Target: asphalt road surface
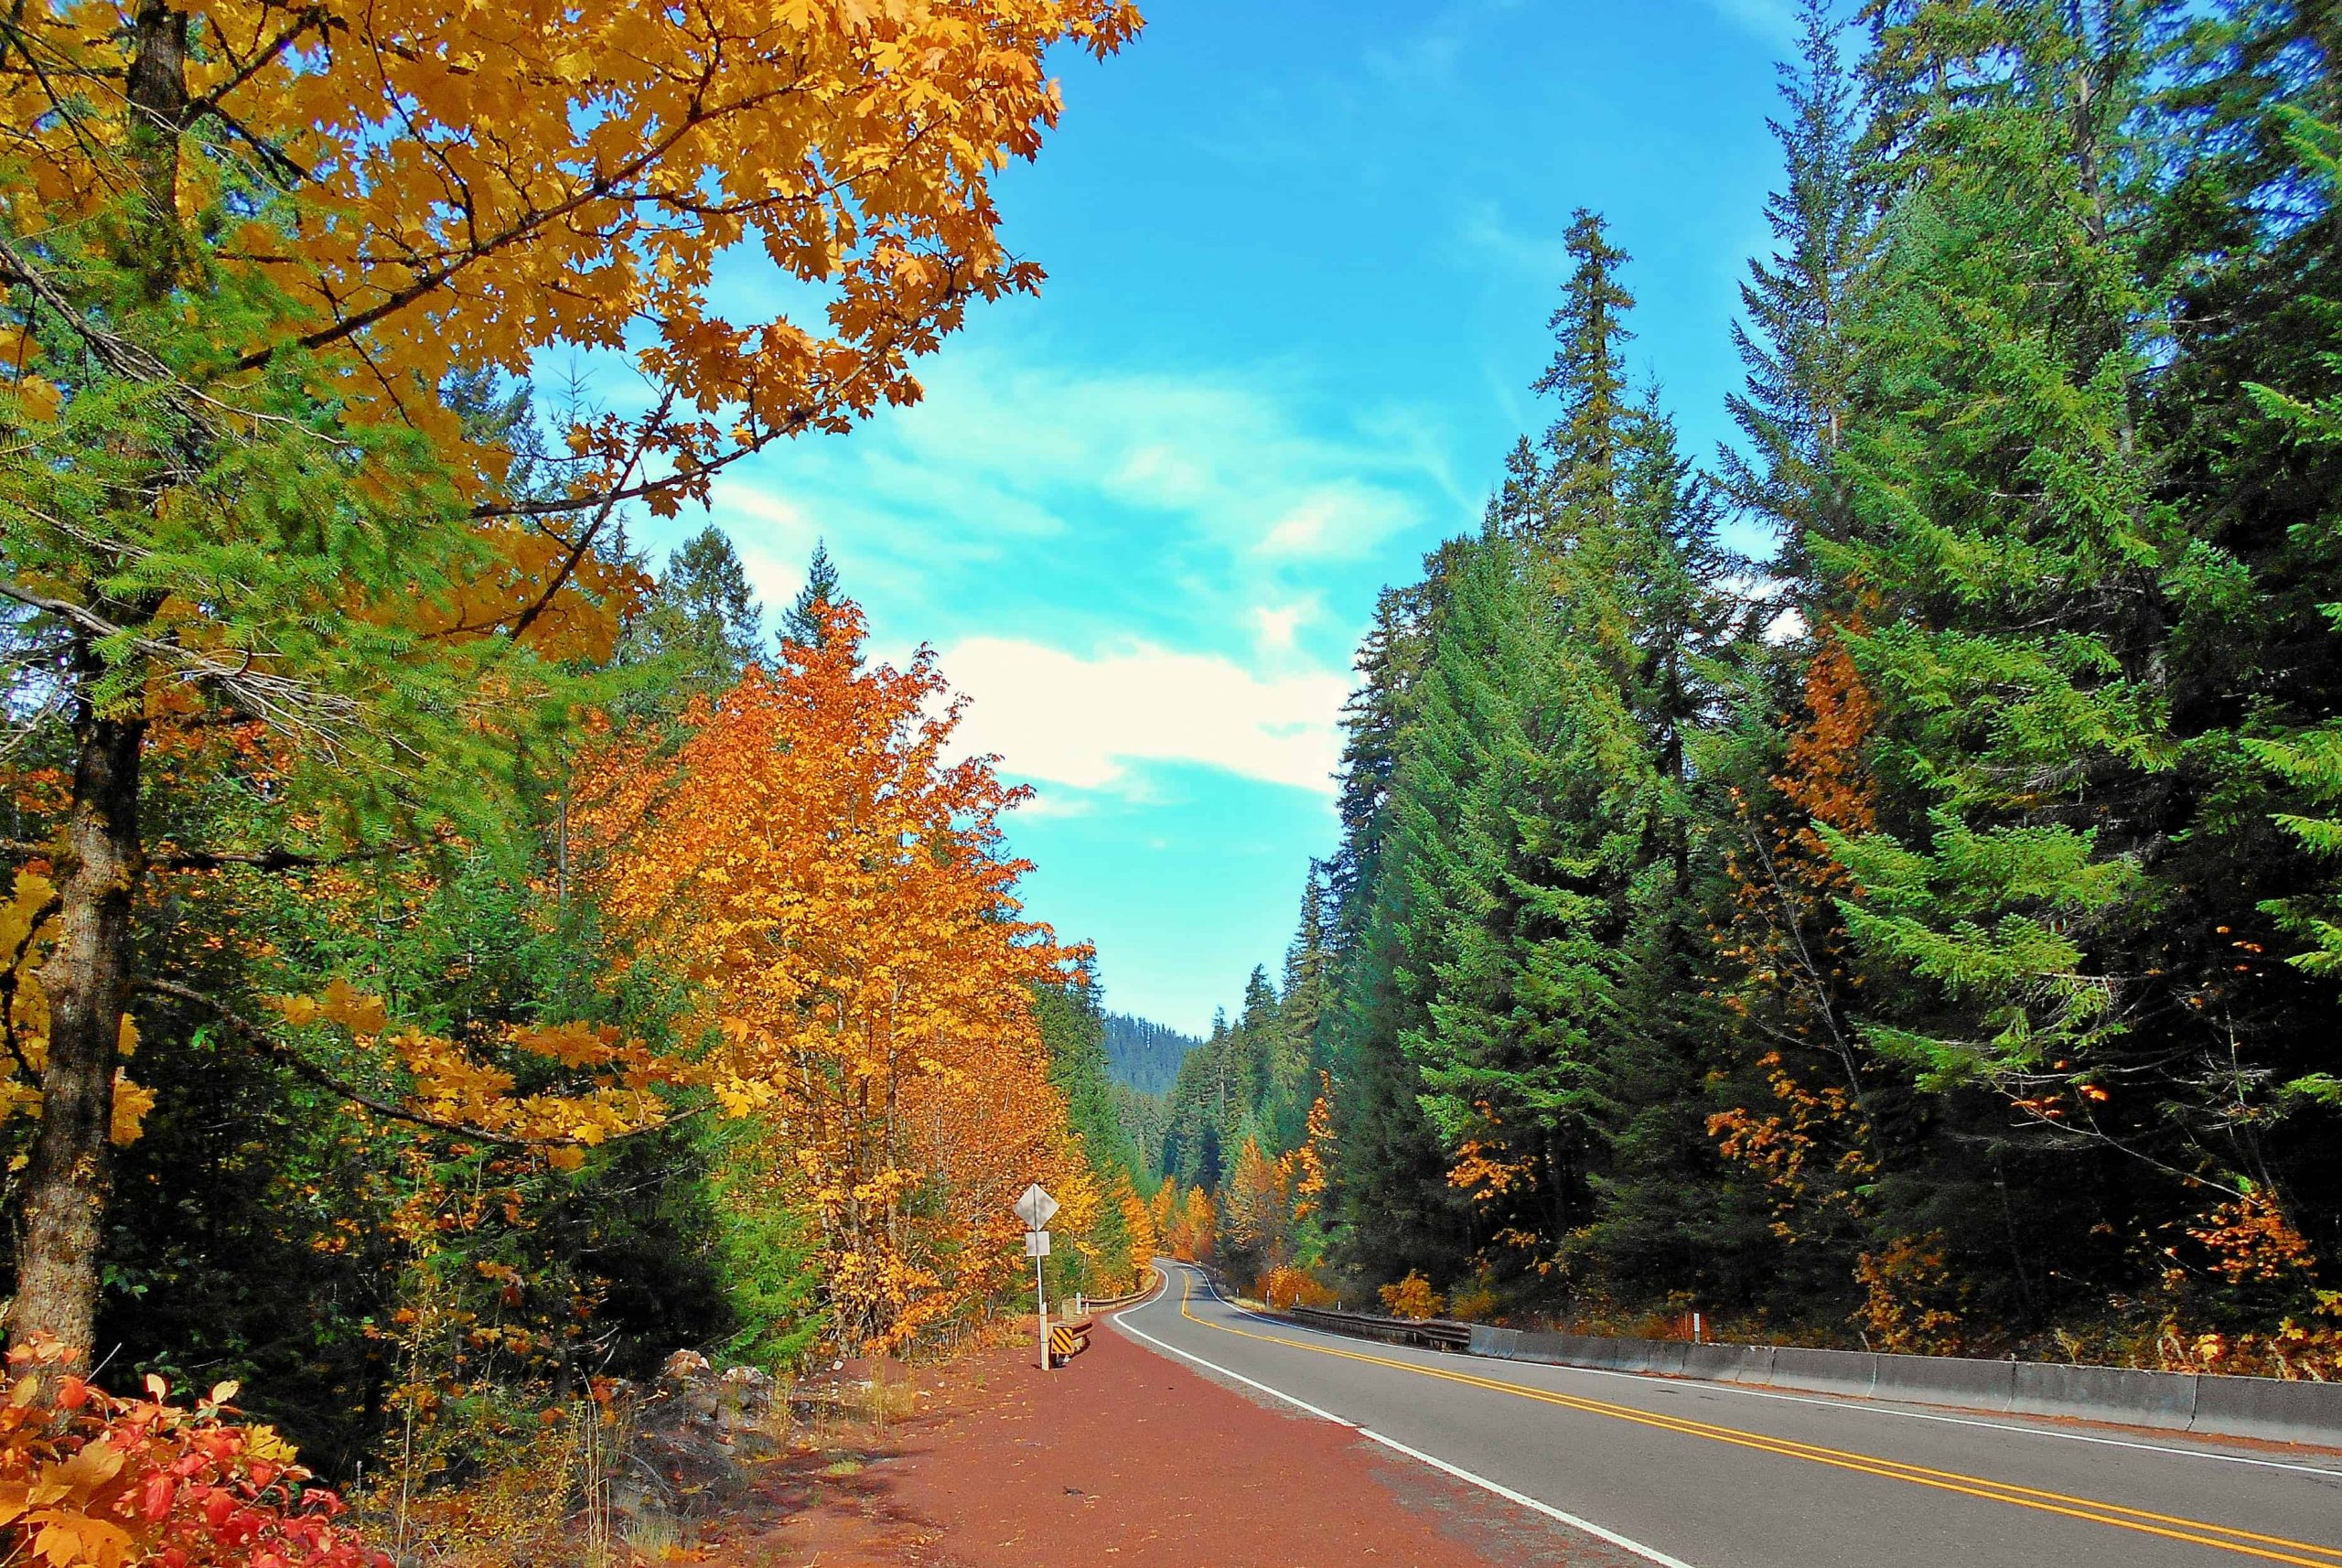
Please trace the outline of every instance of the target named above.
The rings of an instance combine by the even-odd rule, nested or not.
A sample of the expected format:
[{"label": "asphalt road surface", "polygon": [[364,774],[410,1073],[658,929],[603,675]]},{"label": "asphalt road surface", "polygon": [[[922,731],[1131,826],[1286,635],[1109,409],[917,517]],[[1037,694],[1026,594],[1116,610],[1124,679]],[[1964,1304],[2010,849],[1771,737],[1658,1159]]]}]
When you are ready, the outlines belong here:
[{"label": "asphalt road surface", "polygon": [[[1246,1313],[1218,1297],[1200,1270],[1166,1263],[1167,1289],[1113,1321],[1142,1344],[1317,1417],[1358,1427],[1373,1441],[1537,1511],[1587,1541],[1588,1559],[1710,1568],[1992,1568],[2053,1563],[2059,1568],[2194,1568],[2245,1563],[2342,1568],[2342,1455],[2198,1440],[2127,1429],[2057,1423],[1416,1350],[1315,1332]],[[1295,1507],[1308,1507],[1307,1477],[1290,1477]]]}]

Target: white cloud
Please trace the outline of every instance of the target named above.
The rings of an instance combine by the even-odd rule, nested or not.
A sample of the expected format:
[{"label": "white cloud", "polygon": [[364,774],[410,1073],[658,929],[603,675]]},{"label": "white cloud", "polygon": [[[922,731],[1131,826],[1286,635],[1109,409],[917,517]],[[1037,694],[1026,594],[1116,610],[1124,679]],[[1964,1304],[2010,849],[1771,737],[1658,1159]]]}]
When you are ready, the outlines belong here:
[{"label": "white cloud", "polygon": [[924,565],[933,568],[937,552],[968,564],[1028,541],[1062,539],[1072,529],[1097,529],[1103,505],[1168,519],[1190,542],[1213,547],[1232,575],[1239,556],[1252,551],[1291,559],[1362,556],[1396,531],[1426,522],[1423,496],[1452,494],[1453,484],[1416,412],[1373,408],[1324,433],[1304,428],[1303,392],[1273,369],[1196,374],[1046,368],[998,347],[964,343],[924,371],[927,397],[842,441],[810,441],[716,482],[717,516],[785,504],[831,535],[914,537]]},{"label": "white cloud", "polygon": [[1155,443],[1128,453],[1112,477],[1110,488],[1127,497],[1142,497],[1166,507],[1176,508],[1193,504],[1209,496],[1213,480],[1208,466],[1194,454],[1183,453],[1170,445]]},{"label": "white cloud", "polygon": [[972,751],[996,753],[1010,774],[1082,790],[1138,791],[1146,764],[1183,763],[1213,768],[1250,779],[1330,795],[1339,754],[1338,714],[1350,682],[1334,671],[1265,677],[1227,658],[1138,644],[1082,655],[1028,640],[988,637],[965,639],[941,650],[940,664],[955,689],[972,699],[959,739]]},{"label": "white cloud", "polygon": [[919,640],[938,645],[946,679],[972,700],[961,744],[1003,756],[1006,772],[1044,787],[1035,810],[1063,815],[1144,800],[1178,764],[1329,796],[1339,754],[1338,714],[1349,687],[1350,614],[1368,601],[1370,564],[1402,533],[1435,536],[1469,522],[1478,505],[1456,484],[1437,424],[1415,408],[1334,394],[1295,368],[1270,366],[1189,372],[1064,366],[1037,345],[964,343],[925,370],[929,395],[919,406],[885,412],[845,441],[807,440],[719,478],[713,500],[768,610],[783,608],[798,592],[813,538],[824,537],[848,592],[872,611],[875,657],[900,659]]},{"label": "white cloud", "polygon": [[1319,495],[1311,497],[1279,518],[1257,546],[1264,553],[1295,555],[1321,553],[1340,510],[1338,502],[1333,497]]},{"label": "white cloud", "polygon": [[1708,4],[1728,21],[1773,42],[1786,42],[1795,38],[1798,31],[1796,9],[1789,0],[1708,0]]},{"label": "white cloud", "polygon": [[1313,597],[1274,605],[1255,606],[1250,613],[1257,644],[1265,653],[1290,654],[1297,649],[1299,628],[1317,617],[1318,602]]},{"label": "white cloud", "polygon": [[1573,266],[1564,237],[1560,232],[1536,233],[1516,226],[1495,201],[1483,199],[1467,203],[1461,214],[1453,242],[1456,260],[1466,265],[1483,270],[1491,262],[1558,288]]}]

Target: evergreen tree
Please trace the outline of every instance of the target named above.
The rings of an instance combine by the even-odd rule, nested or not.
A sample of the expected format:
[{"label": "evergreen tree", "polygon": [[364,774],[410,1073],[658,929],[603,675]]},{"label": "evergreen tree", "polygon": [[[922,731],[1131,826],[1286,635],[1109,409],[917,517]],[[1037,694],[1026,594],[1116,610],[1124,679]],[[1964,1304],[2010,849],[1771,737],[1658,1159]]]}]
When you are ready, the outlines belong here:
[{"label": "evergreen tree", "polygon": [[1740,289],[1744,317],[1732,327],[1733,343],[1747,374],[1744,391],[1727,396],[1727,408],[1748,444],[1748,452],[1725,448],[1721,478],[1733,501],[1768,523],[1779,542],[1775,572],[1810,625],[1815,618],[1813,574],[1808,540],[1842,528],[1826,476],[1830,459],[1843,441],[1852,369],[1846,316],[1869,232],[1853,150],[1860,129],[1856,84],[1843,63],[1828,0],[1801,0],[1799,62],[1780,67],[1784,113],[1767,123],[1784,155],[1784,184],[1767,200],[1766,217],[1777,247],[1769,260],[1754,260]]},{"label": "evergreen tree", "polygon": [[[1655,392],[1628,386],[1626,258],[1595,214],[1578,214],[1549,369],[1556,418],[1508,455],[1478,536],[1449,542],[1378,603],[1349,706],[1322,1002],[1305,915],[1271,1023],[1265,976],[1182,1087],[1190,1122],[1233,1174],[1230,1244],[1261,1250],[1270,1183],[1294,1148],[1278,1069],[1305,1041],[1333,1074],[1332,1260],[1365,1280],[1477,1278],[1537,1306],[1695,1298],[1892,1349],[2009,1348],[2053,1325],[2212,1324],[2239,1347],[2324,1300],[2320,1261],[2342,1252],[2342,1101],[2326,1028],[2342,973],[2342,69],[2331,8],[2266,0],[1874,0],[1853,71],[1827,5],[1813,0],[1777,122],[1785,175],[1734,338],[1748,373],[1719,486],[1692,471]],[[1775,536],[1774,583],[1755,595],[1716,531],[1724,502]],[[1255,1066],[1249,1122],[1213,1095]]]},{"label": "evergreen tree", "polygon": [[[2342,40],[2331,6],[2271,2],[2187,14],[2156,96],[2167,176],[2146,211],[2145,268],[2171,279],[2167,347],[2140,431],[2160,456],[2158,498],[2181,512],[2190,542],[2177,569],[2167,573],[2169,729],[2177,752],[2166,788],[2147,799],[2158,915],[2122,966],[2153,977],[2137,1007],[2186,1087],[2167,1099],[2188,1142],[2174,1146],[2169,1127],[2143,1142],[2172,1165],[2217,1173],[2218,1187],[2194,1201],[2232,1203],[2240,1191],[2272,1206],[2327,1260],[2342,1249],[2342,1123],[2334,1097],[2335,1062],[2322,1017],[2334,1004],[2336,894],[2337,716],[2342,710],[2342,647],[2333,608],[2342,577]],[[2265,1291],[2254,1309],[2280,1310]]]},{"label": "evergreen tree", "polygon": [[1111,1076],[1139,1091],[1158,1095],[1170,1090],[1182,1058],[1200,1044],[1198,1040],[1143,1018],[1109,1011],[1104,1017],[1105,1041]]},{"label": "evergreen tree", "polygon": [[802,644],[819,644],[824,637],[822,615],[827,608],[839,601],[840,577],[826,549],[825,542],[818,541],[809,562],[806,580],[784,618],[782,638]]},{"label": "evergreen tree", "polygon": [[650,703],[672,706],[681,696],[731,684],[756,659],[762,642],[761,609],[747,581],[745,569],[727,536],[712,525],[674,548],[642,607],[630,623],[620,655],[626,662],[658,662],[661,681]]},{"label": "evergreen tree", "polygon": [[1448,1160],[1422,1103],[1422,1079],[1400,1041],[1423,1014],[1406,979],[1406,935],[1413,915],[1412,888],[1391,855],[1394,791],[1402,743],[1446,595],[1447,575],[1463,548],[1450,543],[1427,557],[1423,584],[1383,593],[1357,662],[1362,682],[1343,712],[1346,738],[1339,804],[1344,836],[1327,875],[1336,907],[1331,925],[1335,968],[1325,1032],[1335,1084],[1336,1136],[1331,1214],[1334,1254],[1343,1266],[1373,1281],[1394,1280],[1414,1267],[1445,1279],[1460,1272],[1474,1243],[1468,1204],[1446,1180]]},{"label": "evergreen tree", "polygon": [[1334,961],[1323,867],[1313,862],[1306,878],[1295,935],[1287,950],[1277,1016],[1273,1026],[1277,1043],[1271,1071],[1272,1094],[1262,1122],[1274,1149],[1297,1148],[1306,1136],[1308,1111],[1318,1092],[1318,1074],[1324,1064],[1320,1034],[1330,1003]]},{"label": "evergreen tree", "polygon": [[[1543,445],[1552,459],[1550,483],[1557,489],[1552,503],[1561,514],[1584,519],[1589,527],[1606,527],[1617,495],[1622,434],[1630,412],[1623,349],[1632,337],[1623,320],[1635,303],[1619,278],[1628,256],[1610,242],[1604,219],[1589,209],[1579,209],[1565,236],[1565,247],[1575,264],[1562,302],[1548,321],[1557,345],[1552,362],[1533,388],[1560,401],[1561,411],[1546,433]],[[1533,472],[1524,472],[1525,449],[1516,456],[1512,478],[1534,485]],[[1525,515],[1540,523],[1552,514],[1533,509]]]},{"label": "evergreen tree", "polygon": [[2174,519],[2153,499],[2133,416],[2148,354],[2143,291],[2115,217],[2133,196],[2111,182],[2139,161],[2122,144],[2145,66],[2133,16],[2106,34],[2067,27],[2062,6],[2007,6],[1993,25],[1956,24],[1932,6],[1885,29],[1874,72],[1881,97],[1904,105],[1903,130],[1881,150],[1896,206],[1883,259],[1858,326],[1864,409],[1842,460],[1858,539],[1821,551],[1824,566],[1878,596],[1882,623],[1847,636],[1856,664],[1874,689],[1896,693],[1883,713],[1878,754],[1899,809],[1875,835],[1826,834],[1866,892],[1846,913],[1858,943],[1914,976],[1895,1022],[1874,1015],[1869,1037],[1944,1081],[1980,1077],[2027,1094],[2088,1075],[2082,1063],[2124,1028],[2111,975],[2093,972],[2087,940],[2136,909],[2137,865],[2111,811],[2110,788],[2165,766],[2168,754],[2143,606],[2156,597],[2155,566],[2180,554]]}]

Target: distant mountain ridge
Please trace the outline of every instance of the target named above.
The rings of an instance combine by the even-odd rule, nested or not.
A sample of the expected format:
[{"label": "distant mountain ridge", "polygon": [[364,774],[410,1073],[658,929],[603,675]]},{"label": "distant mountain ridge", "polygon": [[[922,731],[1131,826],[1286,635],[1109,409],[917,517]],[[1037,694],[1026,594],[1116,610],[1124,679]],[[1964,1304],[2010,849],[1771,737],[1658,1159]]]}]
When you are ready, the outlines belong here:
[{"label": "distant mountain ridge", "polygon": [[1141,1017],[1110,1012],[1105,1015],[1105,1044],[1110,1079],[1139,1091],[1153,1094],[1166,1093],[1174,1086],[1182,1058],[1201,1041]]}]

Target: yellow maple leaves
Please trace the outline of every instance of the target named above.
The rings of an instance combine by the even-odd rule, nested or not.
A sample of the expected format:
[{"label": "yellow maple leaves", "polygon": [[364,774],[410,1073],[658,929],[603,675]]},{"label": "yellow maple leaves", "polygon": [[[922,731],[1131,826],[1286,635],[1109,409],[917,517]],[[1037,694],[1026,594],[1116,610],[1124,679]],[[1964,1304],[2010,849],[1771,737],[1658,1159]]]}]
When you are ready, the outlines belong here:
[{"label": "yellow maple leaves", "polygon": [[[7,900],[0,905],[0,1119],[19,1115],[37,1118],[43,1101],[38,1080],[48,1061],[48,1014],[47,998],[37,972],[48,945],[53,940],[56,903],[54,886],[36,872],[17,871]],[[117,1146],[135,1141],[156,1101],[155,1094],[118,1069],[114,1078],[109,1137]],[[139,1031],[127,1015],[121,1021],[117,1049],[126,1058],[136,1051]]]},{"label": "yellow maple leaves", "polygon": [[[988,178],[1012,157],[1031,157],[1062,107],[1041,59],[1063,42],[1107,55],[1134,35],[1141,19],[1127,0],[725,0],[686,7],[628,0],[591,7],[414,0],[313,5],[290,0],[188,0],[187,93],[199,111],[151,209],[192,217],[219,204],[231,170],[279,181],[299,204],[297,220],[237,222],[211,264],[287,293],[287,308],[252,340],[221,346],[231,368],[291,351],[365,349],[317,360],[318,391],[360,420],[407,423],[454,452],[467,435],[435,393],[455,369],[492,364],[521,375],[549,349],[622,351],[673,402],[680,416],[598,428],[586,444],[599,465],[580,482],[607,489],[651,462],[687,471],[798,429],[843,427],[880,403],[916,396],[908,364],[958,325],[968,302],[1035,286],[1038,269],[1006,255]],[[144,123],[121,89],[140,36],[135,6],[99,0],[37,0],[11,25],[20,41],[0,68],[0,205],[20,234],[91,219],[114,204]],[[732,318],[710,290],[715,258],[740,244],[820,293],[814,323]]]},{"label": "yellow maple leaves", "polygon": [[515,1062],[529,1057],[568,1070],[571,1079],[557,1088],[526,1091],[514,1067],[489,1061],[457,1041],[415,1027],[393,1027],[385,1003],[337,978],[320,994],[276,997],[272,1009],[296,1029],[329,1024],[346,1032],[366,1055],[371,1074],[386,1081],[382,1096],[361,1099],[360,1104],[455,1133],[536,1146],[555,1169],[579,1169],[586,1149],[661,1123],[671,1112],[661,1089],[688,1081],[693,1075],[685,1065],[652,1052],[612,1026],[577,1023],[509,1026],[498,1032],[495,1043]]}]

